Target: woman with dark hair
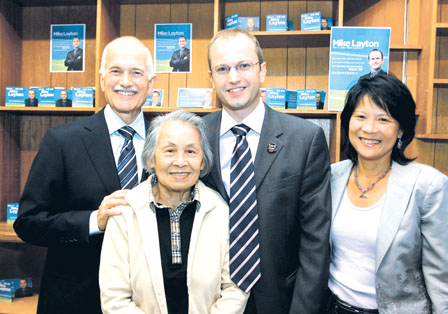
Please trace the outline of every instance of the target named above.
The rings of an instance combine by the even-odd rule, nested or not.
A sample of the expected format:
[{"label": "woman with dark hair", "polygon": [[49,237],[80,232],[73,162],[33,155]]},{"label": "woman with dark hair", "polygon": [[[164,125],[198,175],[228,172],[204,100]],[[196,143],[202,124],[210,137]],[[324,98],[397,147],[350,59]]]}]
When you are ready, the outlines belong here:
[{"label": "woman with dark hair", "polygon": [[434,168],[416,162],[405,156],[405,149],[413,139],[416,122],[415,103],[407,87],[395,77],[388,75],[359,80],[349,91],[341,118],[349,159],[332,165],[331,181],[333,214],[331,233],[332,250],[329,281],[330,299],[327,314],[355,313],[414,314],[448,313],[448,229],[446,225],[448,214],[448,178]]}]

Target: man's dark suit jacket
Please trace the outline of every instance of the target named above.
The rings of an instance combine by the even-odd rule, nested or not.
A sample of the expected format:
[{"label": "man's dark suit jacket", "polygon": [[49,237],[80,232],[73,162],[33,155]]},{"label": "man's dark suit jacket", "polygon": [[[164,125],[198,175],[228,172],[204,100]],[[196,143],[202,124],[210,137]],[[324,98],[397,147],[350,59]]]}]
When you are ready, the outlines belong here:
[{"label": "man's dark suit jacket", "polygon": [[48,247],[39,298],[38,313],[59,313],[70,314],[101,313],[98,277],[100,256],[103,234],[89,236],[89,219],[92,212],[98,208],[103,198],[121,188],[103,110],[97,114],[69,124],[49,129],[42,140],[38,153],[33,162],[20,202],[18,217],[14,224],[14,228],[19,237],[27,243]]},{"label": "man's dark suit jacket", "polygon": [[15,298],[19,298],[31,296],[33,295],[32,288],[27,286],[27,287],[23,288],[25,289],[20,288],[15,291]]},{"label": "man's dark suit jacket", "polygon": [[63,101],[62,99],[58,99],[56,103],[56,107],[66,107],[72,107],[72,100],[68,99],[66,99],[66,101],[65,106],[64,105]]},{"label": "man's dark suit jacket", "polygon": [[170,67],[173,67],[173,72],[189,72],[190,70],[190,51],[187,47],[181,53],[180,49],[174,52],[170,61]]},{"label": "man's dark suit jacket", "polygon": [[[329,266],[329,237],[331,210],[330,179],[330,166],[328,149],[322,129],[302,119],[277,112],[265,106],[266,111],[254,165],[259,218],[261,265],[261,279],[253,288],[245,313],[272,314],[287,314],[291,313],[310,314],[318,313],[318,308],[325,304]],[[204,181],[219,192],[228,203],[229,198],[222,183],[219,146],[219,132],[221,121],[221,111],[205,116],[208,138],[217,162],[211,173]],[[272,153],[267,151],[268,144],[275,144],[277,151]]]},{"label": "man's dark suit jacket", "polygon": [[83,52],[82,48],[78,48],[76,52],[72,50],[68,52],[65,60],[64,65],[67,66],[67,71],[82,71],[83,67]]},{"label": "man's dark suit jacket", "polygon": [[[363,75],[359,78],[360,80],[363,79],[370,78],[371,72],[370,72],[367,74]],[[377,72],[376,76],[383,75],[387,75],[387,72],[386,72],[381,69],[380,69],[378,73]]]},{"label": "man's dark suit jacket", "polygon": [[27,106],[37,107],[38,105],[38,99],[36,98],[34,98],[34,103],[32,106],[30,103],[30,98],[26,98],[28,99],[25,99],[25,106],[29,107]]}]

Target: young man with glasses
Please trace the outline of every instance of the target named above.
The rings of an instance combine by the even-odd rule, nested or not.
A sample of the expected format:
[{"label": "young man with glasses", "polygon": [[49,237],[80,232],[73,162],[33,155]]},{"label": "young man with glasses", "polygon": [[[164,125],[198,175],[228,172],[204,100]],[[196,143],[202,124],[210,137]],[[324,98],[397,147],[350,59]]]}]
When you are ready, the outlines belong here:
[{"label": "young man with glasses", "polygon": [[275,111],[263,104],[260,95],[260,86],[266,78],[267,66],[257,39],[246,31],[234,28],[220,31],[211,41],[208,49],[209,75],[223,110],[206,116],[208,139],[219,161],[205,181],[217,190],[230,205],[230,270],[232,280],[244,290],[251,293],[245,314],[259,314],[318,313],[323,304],[327,287],[329,259],[329,235],[331,203],[329,183],[330,173],[329,153],[324,134],[320,128],[302,119]]}]

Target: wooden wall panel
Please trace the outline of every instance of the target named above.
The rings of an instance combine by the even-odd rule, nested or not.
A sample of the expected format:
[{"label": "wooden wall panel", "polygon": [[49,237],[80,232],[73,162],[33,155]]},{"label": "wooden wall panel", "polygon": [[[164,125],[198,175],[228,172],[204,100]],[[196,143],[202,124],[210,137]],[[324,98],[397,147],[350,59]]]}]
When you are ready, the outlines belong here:
[{"label": "wooden wall panel", "polygon": [[439,4],[439,7],[437,17],[437,22],[446,23],[448,23],[448,0],[438,0]]},{"label": "wooden wall panel", "polygon": [[213,27],[212,29],[213,21],[213,5],[210,3],[191,3],[189,6],[189,21],[193,22],[193,44],[192,73],[187,75],[187,87],[192,88],[212,88],[208,73],[209,69],[208,65],[207,56],[208,45],[213,36]]},{"label": "wooden wall panel", "polygon": [[0,106],[4,106],[5,92],[5,88],[8,86],[20,86],[21,51],[21,43],[20,32],[21,28],[20,7],[10,1],[0,1],[0,70]]},{"label": "wooden wall panel", "polygon": [[442,134],[448,134],[448,88],[444,87],[445,88],[436,88],[434,92],[434,96],[435,100],[434,102],[435,106],[435,132]]},{"label": "wooden wall panel", "polygon": [[434,77],[437,78],[448,79],[448,31],[444,32],[438,32],[443,34],[438,35],[436,39],[436,48],[435,46],[436,52],[435,60]]},{"label": "wooden wall panel", "polygon": [[0,221],[6,221],[6,204],[20,201],[19,200],[19,156],[20,152],[19,145],[19,137],[20,131],[18,118],[15,114],[5,113],[0,116],[0,155],[1,159],[0,166],[0,209]]},{"label": "wooden wall panel", "polygon": [[287,84],[286,88],[290,90],[294,90],[301,89],[305,88],[306,84],[306,58],[307,48],[288,48],[287,53],[287,57],[288,67],[287,69],[288,73],[287,80]]},{"label": "wooden wall panel", "polygon": [[100,83],[100,78],[98,71],[100,68],[102,54],[105,46],[111,41],[119,36],[120,24],[120,7],[117,1],[113,0],[97,0],[96,32],[95,51],[95,86],[97,91],[95,95],[95,106],[98,110],[105,106],[105,101],[104,94],[101,90]]},{"label": "wooden wall panel", "polygon": [[439,140],[435,145],[435,156],[434,167],[438,169],[447,175],[448,175],[448,157],[447,159],[448,153],[448,140]]}]

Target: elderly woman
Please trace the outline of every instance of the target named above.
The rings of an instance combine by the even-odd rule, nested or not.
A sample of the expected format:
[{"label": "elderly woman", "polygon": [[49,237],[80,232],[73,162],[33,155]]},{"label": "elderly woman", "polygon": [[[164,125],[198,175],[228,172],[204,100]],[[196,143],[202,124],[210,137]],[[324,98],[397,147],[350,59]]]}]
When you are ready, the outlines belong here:
[{"label": "elderly woman", "polygon": [[183,111],[177,111],[166,115],[157,117],[152,123],[146,140],[142,157],[147,170],[151,173],[150,178],[126,194],[127,206],[121,207],[122,215],[109,218],[102,248],[99,279],[101,291],[101,304],[104,313],[193,314],[220,313],[243,313],[248,296],[231,281],[229,273],[228,206],[216,192],[206,187],[198,178],[208,173],[212,165],[212,156],[207,139],[202,119],[194,114]]},{"label": "elderly woman", "polygon": [[405,156],[404,151],[413,138],[416,122],[415,103],[407,87],[394,76],[376,76],[370,79],[362,79],[350,89],[341,118],[348,146],[347,151],[349,159],[332,165],[331,181],[333,214],[331,233],[332,254],[331,259],[329,285],[331,296],[327,313],[335,314],[352,313],[413,314],[448,313],[448,229],[446,224],[448,215],[448,178],[432,167],[414,162]]}]

